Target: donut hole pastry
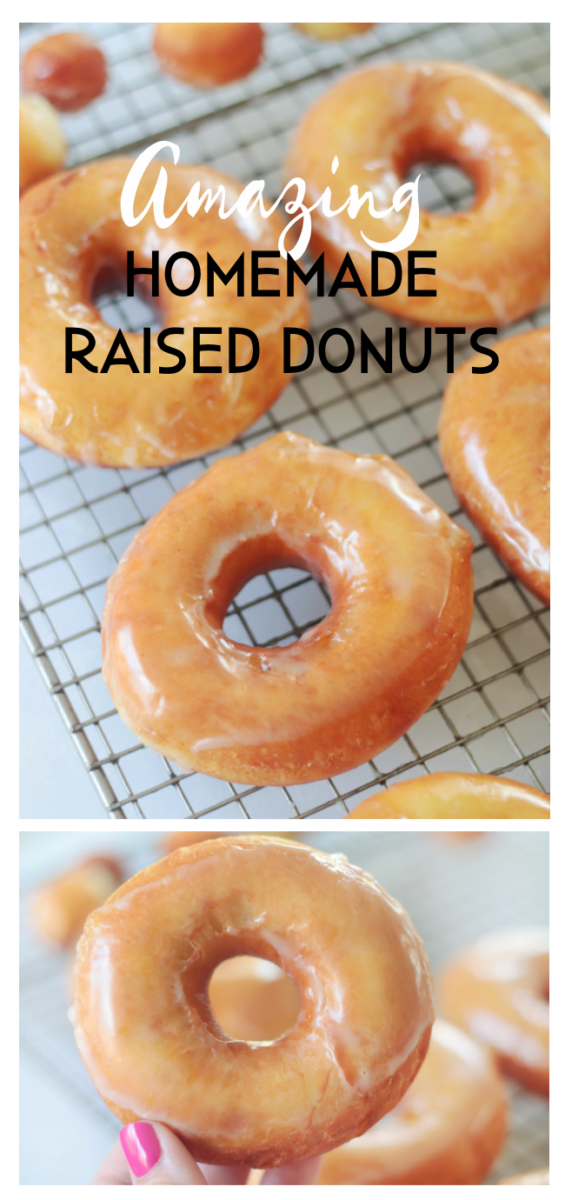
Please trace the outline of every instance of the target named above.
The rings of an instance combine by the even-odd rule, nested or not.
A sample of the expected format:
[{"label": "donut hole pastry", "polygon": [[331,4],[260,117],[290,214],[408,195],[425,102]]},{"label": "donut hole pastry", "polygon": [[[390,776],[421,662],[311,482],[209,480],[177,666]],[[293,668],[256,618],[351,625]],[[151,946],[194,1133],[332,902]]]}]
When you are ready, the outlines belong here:
[{"label": "donut hole pastry", "polygon": [[439,423],[439,447],[442,460],[456,494],[483,535],[512,573],[546,604],[550,603],[550,334],[548,329],[535,329],[502,341],[497,348],[499,360],[497,368],[486,376],[472,372],[479,361],[478,356],[466,362],[451,377],[445,392]]},{"label": "donut hole pastry", "polygon": [[[544,98],[483,71],[441,61],[376,65],[343,78],[316,101],[300,123],[290,151],[289,172],[306,180],[306,204],[313,205],[331,184],[332,212],[347,204],[351,187],[357,187],[359,199],[369,193],[380,219],[371,218],[366,201],[353,218],[346,207],[340,215],[326,216],[319,206],[312,213],[312,252],[324,252],[327,273],[336,272],[348,251],[371,303],[412,321],[451,326],[504,325],[527,314],[548,298],[549,286],[549,119]],[[436,257],[417,266],[436,270],[433,278],[415,278],[415,289],[438,293],[426,296],[408,295],[408,248],[394,250],[402,270],[402,283],[393,291],[394,274],[391,262],[379,260],[379,294],[374,295],[370,241],[385,247],[403,232],[413,200],[400,211],[393,209],[393,198],[413,163],[452,163],[473,179],[476,199],[468,211],[441,215],[420,208],[418,232],[409,253],[432,253]]]},{"label": "donut hole pastry", "polygon": [[114,857],[89,857],[59,877],[43,885],[34,895],[31,914],[35,929],[42,939],[61,948],[65,948],[74,944],[82,931],[86,919],[90,912],[102,904],[116,889],[123,875],[119,862]]},{"label": "donut hole pastry", "polygon": [[295,1026],[302,1008],[301,994],[295,982],[274,963],[268,960],[251,956],[236,956],[220,963],[212,975],[208,987],[209,1002],[214,1016],[223,1030],[230,1038],[250,1042],[269,1042],[278,1039]]},{"label": "donut hole pastry", "polygon": [[324,41],[333,40],[343,40],[360,35],[374,27],[374,23],[295,23],[294,27],[301,32],[318,40]]},{"label": "donut hole pastry", "polygon": [[19,183],[20,193],[59,170],[63,165],[67,150],[67,143],[57,114],[47,100],[40,96],[33,95],[20,97],[19,106]]},{"label": "donut hole pastry", "polygon": [[[471,539],[414,484],[408,473],[386,456],[361,456],[320,446],[299,434],[280,434],[239,456],[221,459],[176,496],[136,535],[109,584],[102,624],[104,677],[124,722],[146,743],[184,767],[222,778],[263,785],[307,782],[347,771],[388,747],[421,716],[453,673],[467,640],[472,608]],[[224,619],[232,599],[246,580],[277,566],[300,566],[325,585],[332,599],[331,613],[289,646],[256,647],[233,641],[223,632]]]},{"label": "donut hole pastry", "polygon": [[361,1136],[337,1148],[324,1157],[317,1182],[321,1184],[440,1185],[454,1184],[465,1185],[480,1183],[487,1175],[505,1141],[508,1122],[508,1106],[504,1084],[488,1051],[462,1031],[442,1020],[435,1020],[428,1052],[420,1071],[399,1103],[379,1124]]},{"label": "donut hole pastry", "polygon": [[105,59],[101,50],[91,39],[80,33],[72,32],[63,32],[45,38],[31,46],[25,55],[22,72],[23,87],[26,92],[42,94],[58,111],[74,112],[91,103],[105,88],[107,76]]},{"label": "donut hole pastry", "polygon": [[228,83],[248,75],[259,63],[263,47],[263,33],[260,23],[198,23],[160,23],[155,26],[154,50],[163,70],[173,76],[198,88],[209,88]]},{"label": "donut hole pastry", "polygon": [[510,930],[485,937],[457,956],[439,977],[437,993],[441,1008],[446,1017],[469,1032],[493,1051],[502,1070],[527,1088],[545,1095],[549,1093],[549,942],[547,930],[541,929]]},{"label": "donut hole pastry", "polygon": [[425,819],[429,818],[486,819],[549,819],[550,811],[549,796],[534,788],[511,779],[479,774],[448,772],[437,772],[402,781],[364,799],[348,815],[347,819]]},{"label": "donut hole pastry", "polygon": [[[308,304],[304,284],[291,296],[251,296],[252,250],[273,249],[283,226],[276,214],[266,220],[253,213],[247,218],[221,220],[217,205],[190,216],[185,208],[169,228],[158,229],[151,210],[131,229],[121,220],[121,190],[134,160],[109,158],[58,176],[25,195],[21,203],[21,364],[20,409],[22,432],[46,448],[89,464],[137,468],[164,465],[203,455],[232,441],[270,406],[286,384],[281,349],[284,324],[301,326],[308,322]],[[159,253],[159,302],[162,325],[177,332],[167,334],[168,351],[159,346],[159,334],[128,333],[126,340],[138,372],[123,365],[124,349],[119,347],[120,366],[107,365],[117,335],[92,303],[92,290],[103,268],[125,270],[127,251],[133,252],[135,269],[152,269],[154,251]],[[224,186],[228,208],[238,200],[240,186],[209,167],[168,166],[165,213],[179,210],[195,183],[215,193]],[[201,267],[203,282],[187,296],[174,295],[165,282],[166,264],[174,254],[186,254],[187,245]],[[254,369],[243,373],[229,368],[229,328],[250,329],[260,342],[260,357]],[[214,296],[206,296],[207,251],[225,274],[244,255],[244,296],[238,295],[235,275],[225,286],[215,278]],[[63,368],[67,327],[83,330],[73,336],[80,350],[91,336],[95,344],[88,352],[89,369],[73,360],[69,374]],[[135,213],[142,213],[151,198],[162,164],[154,160],[147,166],[137,193]],[[212,335],[199,334],[202,343],[221,346],[213,355],[202,350],[202,364],[221,373],[194,372],[194,327],[222,330]],[[195,265],[181,256],[171,276],[178,291],[193,287]],[[251,343],[240,337],[236,359],[238,367],[250,361]],[[182,355],[185,365],[171,375]]]},{"label": "donut hole pastry", "polygon": [[[130,879],[103,908],[91,915],[79,945],[73,1002],[73,1021],[80,1054],[103,1099],[124,1124],[140,1119],[162,1121],[181,1137],[198,1161],[264,1167],[309,1158],[365,1130],[396,1104],[418,1070],[427,1050],[433,1017],[430,979],[424,950],[406,913],[366,874],[339,855],[327,855],[299,844],[251,836],[213,840],[180,850]],[[273,1042],[234,1040],[220,1027],[211,1010],[208,986],[220,962],[241,955],[267,959],[293,980],[301,994],[301,1011],[291,1029]]]}]

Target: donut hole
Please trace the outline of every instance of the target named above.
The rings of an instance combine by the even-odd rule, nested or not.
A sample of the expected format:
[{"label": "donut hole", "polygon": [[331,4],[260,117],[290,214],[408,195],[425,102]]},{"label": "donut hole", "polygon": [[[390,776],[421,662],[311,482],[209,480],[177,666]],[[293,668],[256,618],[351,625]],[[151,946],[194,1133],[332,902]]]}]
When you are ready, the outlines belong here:
[{"label": "donut hole", "polygon": [[295,1026],[302,1007],[300,991],[292,979],[276,964],[259,956],[235,956],[221,962],[216,968],[208,984],[208,998],[214,1017],[226,1035],[231,1039],[254,1043],[276,1041]]},{"label": "donut hole", "polygon": [[473,207],[476,197],[475,183],[471,176],[464,171],[459,164],[448,161],[431,161],[427,162],[417,161],[404,169],[404,181],[414,181],[420,174],[419,189],[419,198],[420,208],[440,216],[469,210]]},{"label": "donut hole", "polygon": [[306,633],[326,619],[332,607],[330,588],[331,565],[325,562],[322,548],[318,551],[320,562],[308,562],[288,545],[282,535],[272,533],[244,540],[224,558],[206,606],[206,616],[212,625],[222,627],[226,636],[236,644],[279,648],[297,641]]},{"label": "donut hole", "polygon": [[103,321],[112,328],[141,334],[143,328],[148,327],[154,332],[160,331],[163,325],[162,316],[158,303],[151,295],[142,277],[136,279],[135,296],[129,298],[126,293],[126,274],[114,263],[104,263],[99,268],[91,288],[91,302],[98,310]]},{"label": "donut hole", "polygon": [[309,630],[320,624],[328,615],[332,607],[328,589],[322,581],[316,578],[306,569],[291,567],[271,569],[268,574],[255,574],[238,592],[231,603],[223,623],[224,631],[231,640],[250,645],[269,647],[289,645],[297,641]]}]

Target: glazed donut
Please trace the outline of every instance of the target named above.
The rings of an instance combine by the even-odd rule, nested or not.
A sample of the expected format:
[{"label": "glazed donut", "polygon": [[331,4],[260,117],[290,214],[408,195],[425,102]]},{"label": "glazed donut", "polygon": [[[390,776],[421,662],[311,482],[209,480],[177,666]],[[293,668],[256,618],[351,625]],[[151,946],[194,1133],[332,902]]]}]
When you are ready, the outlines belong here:
[{"label": "glazed donut", "polygon": [[228,83],[246,76],[256,68],[260,60],[263,47],[263,32],[260,24],[239,22],[233,23],[160,23],[155,26],[154,49],[163,71],[198,88],[209,88]]},{"label": "glazed donut", "polygon": [[508,1108],[504,1085],[489,1053],[462,1031],[438,1019],[433,1027],[429,1050],[421,1069],[396,1108],[381,1122],[362,1136],[335,1149],[324,1157],[317,1182],[321,1184],[438,1185],[466,1185],[479,1183],[485,1178],[505,1141],[508,1119]]},{"label": "glazed donut", "polygon": [[546,604],[550,603],[550,334],[548,329],[534,329],[503,341],[497,348],[499,366],[487,376],[472,373],[481,356],[473,357],[458,368],[446,387],[439,423],[439,451],[455,492],[483,535],[512,573]]},{"label": "glazed donut", "polygon": [[507,1178],[497,1181],[502,1185],[549,1185],[549,1168],[546,1168]]},{"label": "glazed donut", "polygon": [[373,23],[295,23],[294,27],[301,32],[318,40],[324,41],[333,40],[342,40],[362,34],[375,26]]},{"label": "glazed donut", "polygon": [[36,930],[43,939],[62,948],[66,948],[76,942],[82,930],[87,916],[96,908],[103,904],[116,889],[123,875],[120,865],[116,859],[104,856],[88,858],[78,865],[40,888],[34,896],[32,906],[32,918]]},{"label": "glazed donut", "polygon": [[[298,434],[281,433],[240,456],[220,459],[196,481],[175,495],[137,534],[109,582],[102,624],[104,677],[123,720],[142,741],[184,767],[222,778],[263,785],[307,782],[350,770],[390,745],[420,717],[450,678],[463,652],[471,620],[472,596],[471,540],[413,482],[405,470],[385,456],[362,456],[323,447]],[[234,642],[223,633],[223,621],[233,596],[255,575],[280,566],[303,567],[325,583],[333,600],[332,612],[296,642],[284,647],[253,647]]]},{"label": "glazed donut", "polygon": [[[285,386],[281,347],[284,324],[303,326],[308,321],[308,304],[303,284],[293,297],[250,297],[251,251],[276,245],[283,224],[275,215],[267,220],[253,214],[245,221],[221,220],[216,206],[191,218],[185,210],[167,230],[159,230],[150,212],[132,229],[120,218],[121,191],[133,159],[107,159],[55,177],[26,195],[21,202],[21,368],[20,407],[22,432],[48,449],[92,465],[139,467],[166,465],[204,454],[227,444],[265,412]],[[153,250],[161,251],[160,304],[165,326],[185,330],[174,337],[174,346],[186,354],[187,366],[176,374],[158,374],[159,365],[170,365],[170,355],[158,350],[156,334],[151,335],[151,373],[143,373],[143,334],[127,334],[127,342],[141,373],[100,370],[116,337],[91,300],[93,287],[102,267],[114,264],[125,270],[127,250],[133,251],[136,267],[151,267]],[[225,273],[245,251],[245,296],[237,296],[235,278],[226,286],[216,281],[216,297],[202,297],[202,285],[188,297],[173,296],[163,279],[166,262],[173,253],[186,251],[187,244],[206,272],[207,250]],[[166,211],[178,210],[196,181],[203,189],[225,187],[228,207],[241,192],[237,183],[207,167],[168,166]],[[228,372],[228,327],[251,328],[260,340],[260,359],[250,373]],[[88,361],[99,369],[97,375],[74,363],[70,375],[64,372],[65,328],[69,326],[88,329],[97,339]],[[223,346],[213,361],[222,367],[222,374],[193,374],[193,326],[223,328],[210,344]],[[135,212],[144,210],[163,164],[155,160],[148,165],[138,190]],[[190,287],[194,269],[183,261],[175,263],[175,287]],[[248,340],[238,349],[238,363],[249,361]]]},{"label": "glazed donut", "polygon": [[[306,204],[313,205],[330,185],[333,212],[346,203],[352,186],[356,185],[362,198],[369,191],[378,212],[392,211],[382,219],[372,220],[364,204],[358,215],[324,216],[319,208],[312,213],[313,231],[311,250],[324,253],[327,271],[336,273],[348,250],[367,293],[367,302],[414,322],[452,326],[504,325],[536,309],[549,295],[549,115],[543,98],[496,76],[458,64],[417,62],[377,65],[343,78],[314,104],[299,126],[291,151],[290,172],[306,180]],[[392,209],[393,196],[417,162],[453,162],[472,177],[477,193],[470,210],[439,216],[420,209],[419,233],[410,246],[410,252],[436,252],[434,280],[415,280],[415,288],[438,291],[436,297],[408,297],[407,248],[396,254],[403,268],[400,288],[389,295],[371,297],[371,250],[361,233],[380,245],[395,238],[403,231],[409,207],[399,214]],[[392,263],[380,260],[379,288],[392,288],[395,279]],[[340,163],[335,176],[330,172],[334,155]]]},{"label": "glazed donut", "polygon": [[492,1049],[502,1069],[525,1087],[545,1095],[549,1093],[549,943],[547,930],[541,929],[510,931],[485,937],[459,955],[441,974],[438,985],[438,997],[443,1012],[449,1020],[465,1029]]},{"label": "glazed donut", "polygon": [[[198,1161],[266,1167],[311,1157],[365,1130],[397,1103],[418,1070],[427,1050],[433,1017],[430,980],[424,949],[406,913],[364,872],[339,855],[326,855],[303,845],[255,836],[214,840],[180,850],[128,880],[104,907],[90,916],[79,945],[73,1003],[73,1020],[78,1046],[93,1082],[112,1111],[125,1123],[141,1119],[163,1121],[180,1136]],[[213,1019],[206,988],[219,962],[238,955],[258,955],[280,966],[301,991],[302,1009],[295,1027],[273,1043],[233,1041]]]},{"label": "glazed donut", "polygon": [[67,150],[67,143],[57,114],[50,104],[43,97],[33,95],[21,97],[19,103],[19,185],[20,193],[59,170],[63,164]]},{"label": "glazed donut", "polygon": [[59,111],[74,112],[89,104],[104,90],[107,78],[105,58],[99,47],[89,38],[78,32],[65,32],[50,36],[32,45],[25,55],[22,71],[22,83],[25,91],[42,95]]},{"label": "glazed donut", "polygon": [[538,790],[510,779],[487,775],[445,772],[428,774],[405,780],[363,799],[345,819],[416,819],[441,818],[470,819],[503,819],[538,818],[549,819],[550,813],[549,797]]},{"label": "glazed donut", "polygon": [[240,1041],[255,1042],[273,1041],[281,1037],[296,1024],[301,1010],[300,994],[294,982],[272,962],[249,956],[240,956],[220,962],[209,982],[208,992],[210,1004],[214,1015],[220,1026],[229,1037]]}]

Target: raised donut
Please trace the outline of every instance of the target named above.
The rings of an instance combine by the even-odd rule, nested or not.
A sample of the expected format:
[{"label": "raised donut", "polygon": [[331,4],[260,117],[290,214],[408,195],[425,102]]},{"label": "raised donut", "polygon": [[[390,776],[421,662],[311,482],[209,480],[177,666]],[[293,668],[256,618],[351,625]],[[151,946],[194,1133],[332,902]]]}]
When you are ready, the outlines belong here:
[{"label": "raised donut", "polygon": [[324,41],[333,40],[341,40],[360,35],[373,27],[374,23],[295,23],[294,27],[301,32],[318,40]]},{"label": "raised donut", "polygon": [[20,97],[19,106],[19,185],[20,193],[42,180],[60,170],[64,162],[67,149],[66,139],[56,112],[46,99],[40,96],[33,95]]},{"label": "raised donut", "polygon": [[59,111],[73,112],[91,103],[105,88],[107,76],[105,58],[99,47],[89,38],[78,32],[63,32],[45,38],[30,47],[24,58],[22,72],[23,87],[26,92],[40,93]]},{"label": "raised donut", "polygon": [[[377,211],[391,213],[378,221],[370,217],[365,203],[357,216],[325,216],[318,207],[312,214],[313,229],[312,250],[324,252],[327,271],[336,273],[348,250],[367,293],[366,301],[415,322],[452,326],[503,325],[535,310],[549,295],[549,117],[544,98],[485,72],[445,61],[377,65],[344,77],[313,105],[298,128],[291,151],[290,172],[306,180],[306,204],[313,205],[330,185],[332,212],[346,203],[353,185],[361,198],[369,191]],[[407,249],[396,252],[403,269],[400,289],[388,295],[371,296],[371,250],[361,233],[380,245],[397,237],[403,230],[409,205],[400,214],[392,209],[393,195],[406,178],[415,178],[413,163],[454,163],[472,177],[477,195],[470,210],[440,216],[420,209],[419,230],[409,252],[438,254],[434,261],[417,263],[436,270],[434,279],[415,277],[415,288],[438,292],[436,296],[408,296]],[[392,263],[380,260],[379,287],[392,289],[395,279]],[[331,175],[333,157],[339,160],[339,169]]]},{"label": "raised donut", "polygon": [[437,992],[442,1011],[449,1020],[465,1029],[493,1050],[502,1069],[525,1087],[545,1095],[549,1092],[549,943],[547,931],[543,929],[510,930],[485,937],[456,957],[439,977]]},{"label": "raised donut", "polygon": [[[371,878],[340,855],[327,856],[304,845],[257,837],[219,839],[181,850],[128,880],[107,904],[89,917],[78,952],[72,1015],[78,1046],[94,1084],[112,1111],[126,1124],[139,1119],[163,1121],[182,1138],[198,1161],[266,1167],[310,1157],[364,1131],[398,1102],[419,1068],[427,1050],[433,1017],[430,980],[424,949],[406,913]],[[208,982],[219,962],[236,955],[258,955],[280,966],[301,991],[302,1007],[297,1023],[283,1037],[272,1043],[233,1041],[214,1020],[207,995]]]},{"label": "raised donut", "polygon": [[510,819],[522,818],[549,819],[550,813],[549,797],[538,790],[510,779],[487,775],[445,772],[428,774],[405,780],[363,799],[345,819],[417,819],[440,818],[472,819],[485,818]]},{"label": "raised donut", "polygon": [[446,387],[439,423],[439,447],[442,460],[455,492],[481,532],[512,573],[546,604],[550,603],[550,334],[548,329],[535,329],[503,341],[497,348],[500,364],[487,376],[472,373],[481,356],[473,357],[458,368]]},{"label": "raised donut", "polygon": [[256,68],[261,57],[263,45],[263,33],[260,23],[196,23],[185,23],[158,23],[155,29],[154,50],[164,71],[173,76],[198,88],[208,88],[228,83],[246,76]]},{"label": "raised donut", "polygon": [[485,1178],[504,1143],[507,1131],[508,1109],[504,1084],[489,1053],[462,1031],[444,1021],[436,1019],[427,1056],[418,1074],[397,1106],[385,1119],[363,1135],[335,1149],[324,1157],[317,1182],[321,1184],[438,1185],[466,1185],[479,1183]]},{"label": "raised donut", "polygon": [[511,1177],[504,1178],[498,1181],[499,1185],[549,1185],[549,1168],[546,1168]]},{"label": "raised donut", "polygon": [[109,857],[91,857],[38,889],[33,898],[32,917],[36,930],[46,941],[63,948],[70,946],[78,939],[88,915],[112,894],[121,880],[123,873],[117,859]]},{"label": "raised donut", "polygon": [[[229,443],[271,405],[286,383],[282,358],[282,332],[285,324],[303,326],[308,321],[308,304],[303,284],[293,297],[251,297],[251,251],[276,246],[282,223],[275,214],[267,220],[253,214],[245,221],[221,220],[217,206],[191,217],[186,210],[165,230],[158,229],[151,211],[132,229],[121,220],[120,195],[133,159],[107,159],[61,175],[26,194],[21,203],[21,366],[20,407],[22,432],[48,449],[93,465],[139,467],[166,465],[207,453]],[[139,369],[138,375],[123,366],[101,371],[117,332],[106,324],[92,300],[93,288],[102,268],[113,266],[125,272],[127,251],[133,251],[136,268],[152,267],[152,251],[160,251],[160,309],[165,327],[184,329],[183,334],[169,335],[168,343],[186,354],[186,366],[176,374],[158,373],[178,361],[158,348],[156,333],[150,339],[151,372],[144,373],[143,334],[127,333],[127,343]],[[168,258],[189,246],[206,279],[207,250],[225,273],[243,253],[245,266],[245,296],[238,296],[235,276],[227,286],[215,279],[215,297],[203,295],[203,285],[187,297],[174,296],[162,278]],[[207,167],[169,166],[165,212],[177,211],[196,182],[215,193],[224,185],[228,207],[238,200],[240,185]],[[260,360],[249,373],[233,373],[228,370],[228,331],[229,327],[250,328],[260,340]],[[88,360],[97,374],[73,362],[73,373],[64,373],[65,327],[83,327],[97,338]],[[203,363],[221,368],[222,374],[193,373],[193,330],[194,326],[223,329],[202,341],[221,346],[221,352],[204,355]],[[162,164],[154,160],[146,169],[138,191],[135,212],[142,212],[152,194]],[[178,290],[192,285],[193,266],[177,260],[172,278]],[[251,345],[246,338],[237,349],[238,366],[250,361]],[[83,334],[76,341],[84,348]]]},{"label": "raised donut", "polygon": [[233,1039],[256,1042],[275,1041],[295,1025],[301,1009],[301,997],[295,983],[272,962],[250,956],[240,956],[220,962],[209,983],[208,992],[211,1007],[217,1021],[225,1032]]},{"label": "raised donut", "polygon": [[[470,625],[472,605],[471,539],[414,484],[405,470],[385,456],[360,456],[318,445],[301,435],[281,433],[240,456],[220,459],[196,481],[175,495],[137,534],[109,582],[102,624],[104,677],[123,720],[145,742],[185,768],[254,785],[308,782],[352,769],[390,745],[420,717],[450,678],[462,654]],[[221,628],[230,603],[244,583],[257,574],[281,566],[303,567],[326,585],[332,598],[332,611],[297,641],[284,647],[254,647],[232,641]]]}]

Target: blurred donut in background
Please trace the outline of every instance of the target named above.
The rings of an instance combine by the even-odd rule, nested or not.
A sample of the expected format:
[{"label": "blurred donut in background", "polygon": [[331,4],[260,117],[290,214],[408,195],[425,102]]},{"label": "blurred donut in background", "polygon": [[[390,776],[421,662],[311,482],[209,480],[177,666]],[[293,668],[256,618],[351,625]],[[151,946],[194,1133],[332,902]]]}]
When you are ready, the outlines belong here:
[{"label": "blurred donut in background", "polygon": [[504,1084],[488,1051],[462,1031],[442,1020],[435,1020],[428,1052],[420,1071],[395,1109],[369,1131],[323,1156],[318,1184],[443,1185],[477,1184],[484,1180],[504,1144],[508,1125],[508,1106]]},{"label": "blurred donut in background", "polygon": [[22,80],[24,91],[42,95],[60,112],[74,112],[88,105],[103,92],[107,79],[106,61],[101,50],[92,40],[81,33],[73,32],[62,32],[43,39],[29,48],[23,61]]},{"label": "blurred donut in background", "polygon": [[105,902],[121,882],[123,877],[122,867],[115,858],[108,856],[98,856],[88,858],[62,875],[41,887],[35,894],[32,901],[32,919],[36,931],[42,939],[61,948],[67,948],[77,941],[89,914]]},{"label": "blurred donut in background", "polygon": [[58,171],[63,165],[67,150],[67,143],[57,113],[45,98],[37,95],[19,97],[19,188],[21,193],[31,186]]},{"label": "blurred donut in background", "polygon": [[294,23],[294,27],[302,33],[319,41],[341,40],[360,35],[374,27],[374,23]]},{"label": "blurred donut in background", "polygon": [[263,33],[260,23],[203,23],[185,22],[181,23],[160,23],[156,25],[154,39],[154,50],[162,68],[165,72],[197,88],[208,88],[232,82],[249,74],[258,64],[263,50]]},{"label": "blurred donut in background", "polygon": [[447,1019],[466,1030],[493,1051],[501,1069],[527,1088],[545,1095],[549,1094],[549,935],[546,929],[531,928],[505,931],[484,937],[463,951],[439,974],[436,991],[440,1008]]}]

